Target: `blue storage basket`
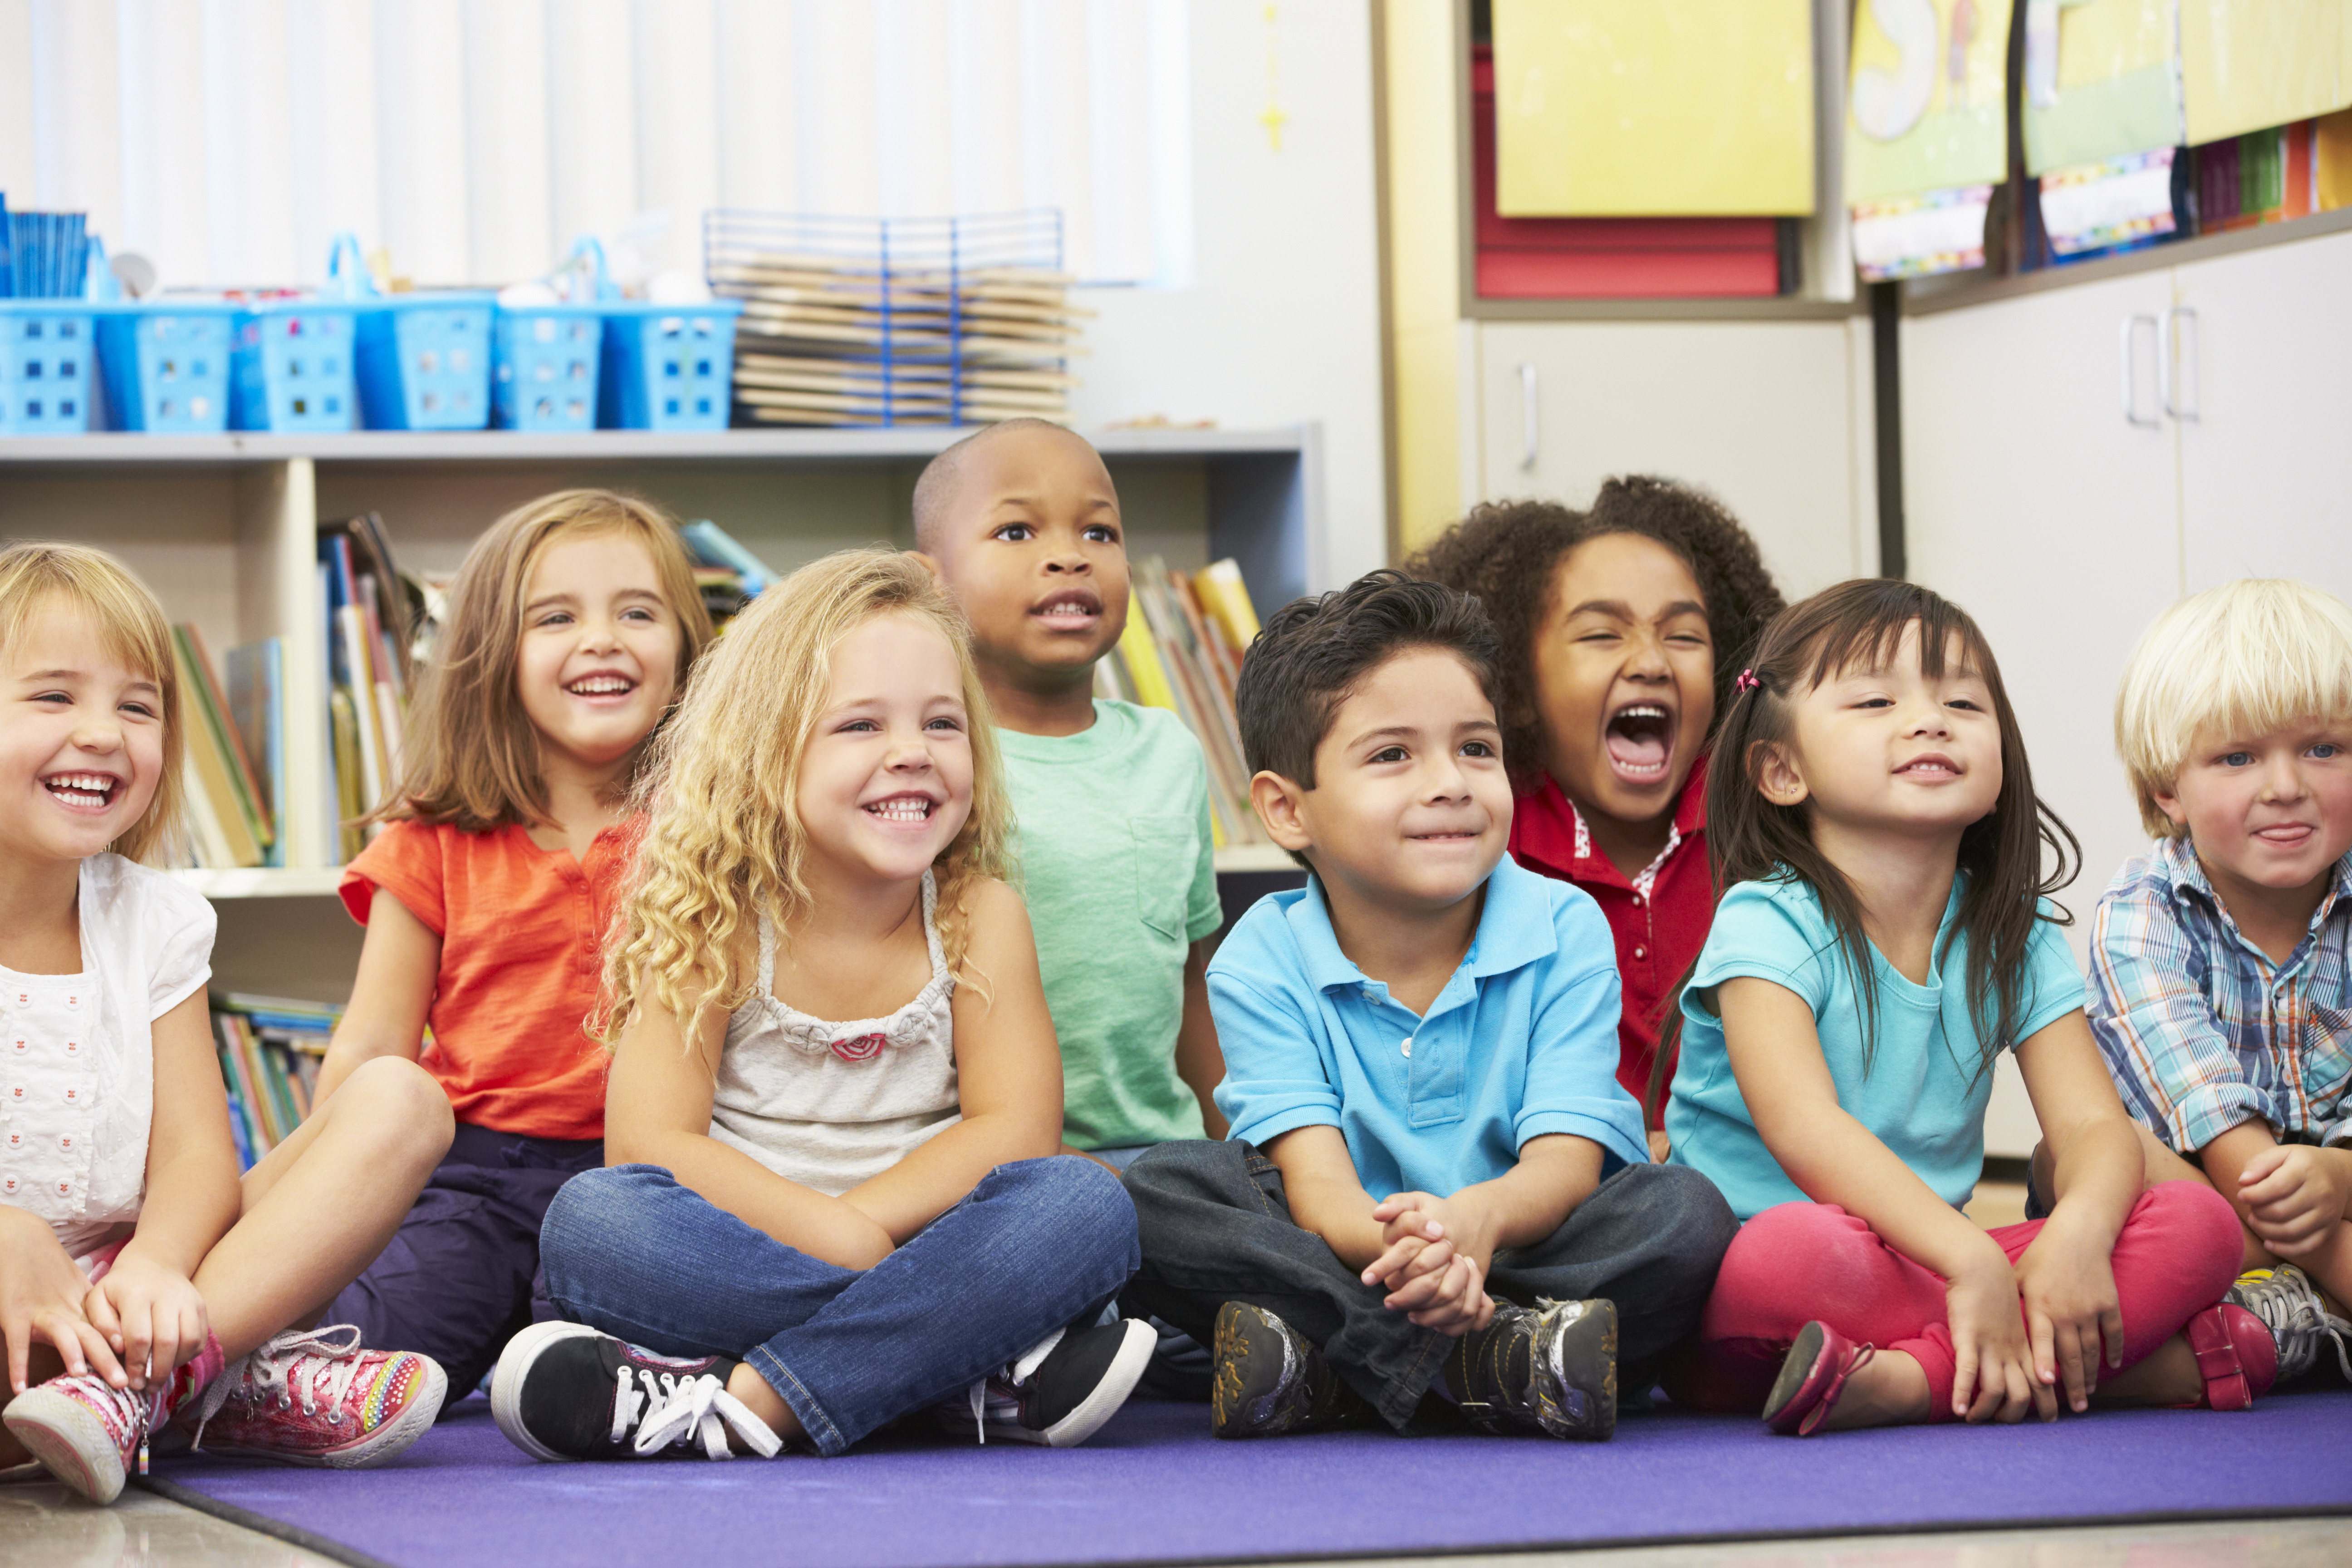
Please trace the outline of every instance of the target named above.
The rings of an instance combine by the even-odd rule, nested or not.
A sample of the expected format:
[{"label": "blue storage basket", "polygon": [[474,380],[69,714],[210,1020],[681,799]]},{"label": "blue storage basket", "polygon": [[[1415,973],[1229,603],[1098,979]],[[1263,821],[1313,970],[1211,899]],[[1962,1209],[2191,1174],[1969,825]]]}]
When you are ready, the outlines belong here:
[{"label": "blue storage basket", "polygon": [[486,427],[490,413],[491,325],[495,296],[488,292],[445,291],[413,296],[373,298],[359,308],[356,335],[357,373],[363,420],[370,429],[477,429]]},{"label": "blue storage basket", "polygon": [[160,434],[217,434],[226,428],[229,413],[233,325],[237,308],[226,300],[163,300],[106,306],[96,316],[97,342],[112,428]]},{"label": "blue storage basket", "polygon": [[684,305],[625,300],[606,303],[598,423],[605,427],[669,430],[716,430],[727,427],[730,411],[734,328],[741,305],[730,300]]},{"label": "blue storage basket", "polygon": [[309,433],[347,431],[356,427],[358,409],[353,356],[355,308],[349,304],[306,299],[290,299],[245,304],[234,318],[231,423],[237,430]]},{"label": "blue storage basket", "polygon": [[87,300],[61,299],[0,299],[0,435],[54,436],[87,433],[93,426],[96,345],[92,332],[96,307]]},{"label": "blue storage basket", "polygon": [[596,425],[604,310],[599,305],[562,303],[499,308],[494,325],[494,404],[498,423],[503,428],[542,432],[587,431]]}]

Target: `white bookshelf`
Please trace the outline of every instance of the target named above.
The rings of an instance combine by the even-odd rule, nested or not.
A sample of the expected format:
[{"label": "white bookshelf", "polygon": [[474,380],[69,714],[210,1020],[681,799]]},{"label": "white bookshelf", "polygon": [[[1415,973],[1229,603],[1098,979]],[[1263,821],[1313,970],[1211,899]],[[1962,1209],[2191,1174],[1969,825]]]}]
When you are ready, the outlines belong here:
[{"label": "white bookshelf", "polygon": [[[849,544],[912,542],[908,500],[922,463],[961,432],[933,428],[540,435],[504,432],[0,438],[0,538],[63,540],[100,546],[123,558],[156,592],[172,619],[196,623],[215,652],[269,636],[282,639],[288,778],[286,869],[182,872],[222,913],[216,984],[341,1000],[356,960],[358,930],[332,907],[337,845],[326,802],[325,634],[315,580],[319,523],[375,510],[401,563],[436,573],[453,570],[478,531],[513,505],[559,487],[599,484],[639,492],[682,518],[711,517],[780,571]],[[1179,568],[1234,556],[1262,611],[1325,583],[1320,428],[1312,424],[1254,430],[1148,428],[1090,433],[1119,488],[1132,555],[1160,554]],[[1221,852],[1219,870],[1253,874],[1290,868],[1279,852],[1253,847]]]}]

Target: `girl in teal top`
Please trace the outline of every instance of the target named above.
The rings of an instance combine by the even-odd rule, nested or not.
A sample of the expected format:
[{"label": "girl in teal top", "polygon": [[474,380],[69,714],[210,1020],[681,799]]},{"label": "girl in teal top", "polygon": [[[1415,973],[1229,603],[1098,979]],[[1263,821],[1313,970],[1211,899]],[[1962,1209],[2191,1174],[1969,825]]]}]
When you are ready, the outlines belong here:
[{"label": "girl in teal top", "polygon": [[[1730,698],[1706,802],[1710,852],[1723,901],[1681,998],[1681,1055],[1665,1118],[1674,1158],[1712,1177],[1746,1224],[1725,1260],[1694,1352],[1666,1383],[1677,1401],[1716,1410],[1761,1410],[1776,1429],[1793,1432],[1949,1418],[2015,1420],[2101,1402],[2242,1405],[2270,1385],[2276,1350],[2259,1319],[2218,1302],[2234,1277],[2239,1238],[2231,1205],[2197,1183],[2147,1188],[2140,1150],[2082,1015],[2082,987],[2058,928],[2070,917],[2042,896],[2070,881],[2080,857],[2072,835],[2034,796],[2021,735],[1990,649],[1970,618],[1935,594],[1902,582],[1867,579],[1829,589],[1776,617]],[[1993,1063],[2012,1049],[2060,1173],[2050,1218],[1986,1233],[1959,1212],[1978,1179]]]}]

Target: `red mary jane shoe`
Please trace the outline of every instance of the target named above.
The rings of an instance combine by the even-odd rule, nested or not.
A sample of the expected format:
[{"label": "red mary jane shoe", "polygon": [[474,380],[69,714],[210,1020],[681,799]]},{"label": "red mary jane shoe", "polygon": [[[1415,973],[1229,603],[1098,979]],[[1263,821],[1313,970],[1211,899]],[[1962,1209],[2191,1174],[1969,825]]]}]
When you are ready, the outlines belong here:
[{"label": "red mary jane shoe", "polygon": [[1870,1343],[1855,1344],[1825,1323],[1815,1320],[1806,1324],[1793,1342],[1768,1399],[1763,1416],[1772,1432],[1808,1436],[1817,1430],[1831,1411],[1851,1375],[1872,1360],[1875,1348]]},{"label": "red mary jane shoe", "polygon": [[2204,1384],[2204,1405],[2216,1411],[2244,1410],[2270,1390],[2276,1377],[2278,1363],[2276,1340],[2262,1320],[2243,1308],[2226,1302],[2197,1313],[2182,1331],[2195,1356]]}]

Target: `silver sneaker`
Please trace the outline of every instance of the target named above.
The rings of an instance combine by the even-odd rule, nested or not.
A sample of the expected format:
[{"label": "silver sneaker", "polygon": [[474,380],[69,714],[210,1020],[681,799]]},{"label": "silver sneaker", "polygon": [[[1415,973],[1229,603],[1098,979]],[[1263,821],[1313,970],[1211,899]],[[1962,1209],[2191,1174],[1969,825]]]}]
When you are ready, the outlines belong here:
[{"label": "silver sneaker", "polygon": [[2308,1373],[2316,1363],[2323,1342],[2331,1342],[2346,1379],[2352,1382],[2352,1354],[2347,1354],[2347,1338],[2352,1335],[2352,1322],[2327,1312],[2315,1286],[2300,1268],[2283,1262],[2273,1268],[2252,1269],[2242,1275],[2223,1299],[2256,1315],[2271,1331],[2276,1343],[2278,1362],[2276,1381],[2283,1384]]}]

